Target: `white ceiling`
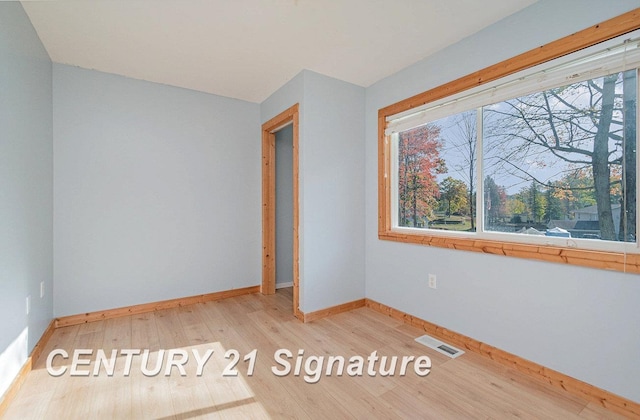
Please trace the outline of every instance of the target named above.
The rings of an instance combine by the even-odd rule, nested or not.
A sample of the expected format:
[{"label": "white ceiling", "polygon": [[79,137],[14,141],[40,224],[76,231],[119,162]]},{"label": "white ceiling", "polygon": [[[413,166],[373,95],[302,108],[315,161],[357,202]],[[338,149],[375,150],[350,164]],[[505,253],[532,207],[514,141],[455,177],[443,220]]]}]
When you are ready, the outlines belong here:
[{"label": "white ceiling", "polygon": [[260,103],[304,68],[365,87],[487,26],[531,4],[537,0],[205,0],[58,0],[54,1],[22,1],[23,5],[51,58],[56,62]]}]

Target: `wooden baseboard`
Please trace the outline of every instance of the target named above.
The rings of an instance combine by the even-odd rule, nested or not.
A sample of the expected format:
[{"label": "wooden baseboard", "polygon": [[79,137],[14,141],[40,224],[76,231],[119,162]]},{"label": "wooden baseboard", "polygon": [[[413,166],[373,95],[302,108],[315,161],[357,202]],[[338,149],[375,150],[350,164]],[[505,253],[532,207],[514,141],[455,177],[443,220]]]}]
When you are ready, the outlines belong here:
[{"label": "wooden baseboard", "polygon": [[428,334],[470,351],[474,352],[540,380],[562,389],[576,396],[595,402],[608,409],[631,418],[640,418],[640,404],[561,373],[484,343],[434,324],[370,299],[366,299],[366,307],[423,330]]},{"label": "wooden baseboard", "polygon": [[98,321],[125,316],[138,314],[173,308],[195,304],[219,300],[227,298],[256,293],[260,292],[260,286],[252,286],[248,287],[181,298],[173,299],[106,310],[61,317],[55,320],[55,324],[56,328]]},{"label": "wooden baseboard", "polygon": [[307,313],[303,315],[303,321],[306,323],[330,316],[340,313],[363,307],[365,306],[365,299],[359,299],[354,301],[334,306],[317,311]]},{"label": "wooden baseboard", "polygon": [[37,362],[44,349],[50,338],[53,334],[56,327],[53,319],[43,333],[41,337],[33,349],[30,356],[34,364]]},{"label": "wooden baseboard", "polygon": [[52,320],[35,346],[15,378],[2,396],[0,396],[0,417],[2,417],[4,413],[26,379],[27,375],[32,369],[34,364],[36,363],[48,341],[55,330],[55,322]]}]

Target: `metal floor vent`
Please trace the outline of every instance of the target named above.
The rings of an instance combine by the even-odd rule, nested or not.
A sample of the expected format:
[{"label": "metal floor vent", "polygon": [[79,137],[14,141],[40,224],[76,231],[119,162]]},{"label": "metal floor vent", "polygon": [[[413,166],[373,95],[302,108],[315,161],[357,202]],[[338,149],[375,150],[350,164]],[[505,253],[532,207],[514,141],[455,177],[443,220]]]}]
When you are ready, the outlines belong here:
[{"label": "metal floor vent", "polygon": [[428,335],[423,335],[423,336],[416,338],[415,341],[441,353],[451,358],[456,358],[460,356],[466,352],[460,350]]}]

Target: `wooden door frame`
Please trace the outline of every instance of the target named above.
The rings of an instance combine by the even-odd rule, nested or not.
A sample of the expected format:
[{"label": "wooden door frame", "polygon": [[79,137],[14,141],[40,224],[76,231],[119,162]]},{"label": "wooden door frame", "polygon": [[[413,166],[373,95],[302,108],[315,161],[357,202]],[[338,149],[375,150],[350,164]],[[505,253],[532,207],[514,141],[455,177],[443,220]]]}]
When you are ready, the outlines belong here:
[{"label": "wooden door frame", "polygon": [[275,144],[276,139],[275,132],[286,125],[293,123],[293,314],[299,319],[304,320],[304,315],[299,308],[299,104],[295,104],[262,125],[262,244],[263,248],[262,259],[263,264],[261,290],[262,294],[274,294],[276,282],[276,225],[275,221],[276,211],[275,172],[276,167]]}]

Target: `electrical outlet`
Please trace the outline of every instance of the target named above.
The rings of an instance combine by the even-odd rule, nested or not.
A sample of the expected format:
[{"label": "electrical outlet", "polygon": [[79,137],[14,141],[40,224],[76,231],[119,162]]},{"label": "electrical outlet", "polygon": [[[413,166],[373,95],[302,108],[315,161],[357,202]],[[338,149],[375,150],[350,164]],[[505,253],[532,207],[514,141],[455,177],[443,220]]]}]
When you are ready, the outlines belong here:
[{"label": "electrical outlet", "polygon": [[44,296],[44,281],[40,282],[40,298],[43,298]]},{"label": "electrical outlet", "polygon": [[434,274],[429,274],[428,277],[428,284],[429,288],[436,289],[437,287],[436,275]]},{"label": "electrical outlet", "polygon": [[30,301],[31,297],[30,295],[26,297],[26,314],[29,315],[30,311]]}]

